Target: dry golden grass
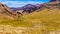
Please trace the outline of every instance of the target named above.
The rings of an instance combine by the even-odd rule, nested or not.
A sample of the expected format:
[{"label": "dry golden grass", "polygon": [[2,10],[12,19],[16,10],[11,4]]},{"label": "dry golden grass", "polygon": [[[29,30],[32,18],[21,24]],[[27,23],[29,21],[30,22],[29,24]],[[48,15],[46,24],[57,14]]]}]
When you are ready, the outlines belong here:
[{"label": "dry golden grass", "polygon": [[[35,11],[35,12],[32,13],[27,15],[25,15],[22,17],[15,20],[8,20],[8,21],[3,21],[3,22],[0,22],[0,24],[3,24],[3,25],[10,25],[13,26],[11,28],[14,27],[15,30],[15,27],[14,26],[16,26],[16,29],[17,27],[23,27],[24,28],[24,27],[28,27],[25,30],[23,30],[23,33],[21,33],[21,34],[54,34],[55,33],[56,34],[57,33],[57,34],[60,34],[60,9],[57,8],[45,9],[41,11],[39,9],[38,12]],[[12,31],[15,31],[12,29]],[[7,27],[9,29],[9,27]],[[21,30],[21,29],[20,29]],[[17,31],[18,31],[18,30]],[[15,33],[14,34],[15,34]],[[20,33],[19,34],[20,34]]]}]

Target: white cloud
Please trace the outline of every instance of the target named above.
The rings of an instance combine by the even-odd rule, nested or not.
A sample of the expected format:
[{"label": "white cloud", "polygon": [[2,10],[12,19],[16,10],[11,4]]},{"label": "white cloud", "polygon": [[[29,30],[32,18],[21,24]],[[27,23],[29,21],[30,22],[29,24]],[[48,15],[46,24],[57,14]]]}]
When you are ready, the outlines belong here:
[{"label": "white cloud", "polygon": [[39,1],[41,2],[35,2],[31,1],[25,2],[27,1],[3,1],[5,2],[0,2],[4,4],[5,4],[10,7],[19,7],[23,6],[27,4],[39,4],[44,2]]}]

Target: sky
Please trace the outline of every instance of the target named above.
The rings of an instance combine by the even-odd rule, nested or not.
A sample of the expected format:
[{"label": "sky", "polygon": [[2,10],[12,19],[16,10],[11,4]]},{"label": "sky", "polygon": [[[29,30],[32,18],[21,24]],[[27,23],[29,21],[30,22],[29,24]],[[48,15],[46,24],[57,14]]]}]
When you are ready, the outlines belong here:
[{"label": "sky", "polygon": [[50,1],[48,0],[0,0],[1,3],[5,4],[9,7],[21,7],[28,4],[40,4]]}]

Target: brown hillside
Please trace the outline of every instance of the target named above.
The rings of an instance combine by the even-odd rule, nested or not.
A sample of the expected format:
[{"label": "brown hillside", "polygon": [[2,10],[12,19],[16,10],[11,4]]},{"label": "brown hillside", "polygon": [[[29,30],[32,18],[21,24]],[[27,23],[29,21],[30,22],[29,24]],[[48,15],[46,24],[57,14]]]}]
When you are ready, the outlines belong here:
[{"label": "brown hillside", "polygon": [[0,16],[1,14],[0,18],[2,19],[6,18],[5,19],[7,18],[12,19],[19,17],[17,16],[21,14],[22,13],[15,12],[5,5],[1,3],[0,4]]}]

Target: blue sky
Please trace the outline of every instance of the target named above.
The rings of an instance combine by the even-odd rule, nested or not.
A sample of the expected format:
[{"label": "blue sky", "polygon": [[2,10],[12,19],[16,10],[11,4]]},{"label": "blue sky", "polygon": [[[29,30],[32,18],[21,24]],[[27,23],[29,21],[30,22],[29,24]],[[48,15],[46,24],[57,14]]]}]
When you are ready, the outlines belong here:
[{"label": "blue sky", "polygon": [[5,4],[10,7],[21,7],[27,4],[39,4],[50,1],[48,0],[0,0],[1,3]]}]

